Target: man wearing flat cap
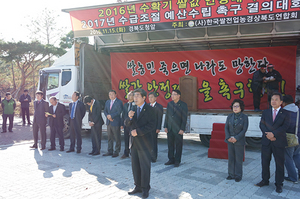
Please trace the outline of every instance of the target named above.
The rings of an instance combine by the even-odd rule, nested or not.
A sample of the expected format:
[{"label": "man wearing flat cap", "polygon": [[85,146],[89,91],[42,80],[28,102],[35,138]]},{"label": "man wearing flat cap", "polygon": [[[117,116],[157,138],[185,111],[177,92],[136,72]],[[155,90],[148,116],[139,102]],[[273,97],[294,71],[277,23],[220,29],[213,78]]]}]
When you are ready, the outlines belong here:
[{"label": "man wearing flat cap", "polygon": [[253,99],[254,111],[256,112],[260,112],[260,102],[262,91],[263,83],[266,77],[266,65],[261,65],[259,69],[260,70],[255,71],[253,75],[251,89],[252,87]]},{"label": "man wearing flat cap", "polygon": [[274,92],[278,92],[279,90],[279,82],[283,81],[282,80],[282,77],[280,73],[276,70],[275,71],[274,66],[273,64],[269,64],[267,67],[268,73],[267,71],[265,82],[266,82],[266,86],[268,95],[268,99],[269,105],[271,100],[271,96]]}]

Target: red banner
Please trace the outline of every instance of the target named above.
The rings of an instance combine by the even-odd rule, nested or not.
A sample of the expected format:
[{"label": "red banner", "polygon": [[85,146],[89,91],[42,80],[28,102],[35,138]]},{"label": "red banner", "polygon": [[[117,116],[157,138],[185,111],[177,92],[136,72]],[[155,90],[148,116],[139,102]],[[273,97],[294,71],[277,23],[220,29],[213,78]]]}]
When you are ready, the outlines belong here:
[{"label": "red banner", "polygon": [[[112,88],[117,91],[118,97],[125,102],[126,93],[137,88],[142,88],[148,92],[153,91],[159,93],[158,102],[165,107],[171,99],[171,91],[179,88],[179,78],[186,75],[195,76],[198,80],[198,109],[228,109],[233,99],[242,99],[245,103],[247,109],[253,109],[253,98],[251,86],[253,73],[259,69],[259,65],[273,63],[275,70],[279,71],[283,79],[280,85],[280,92],[286,94],[295,95],[296,61],[296,46],[290,46],[286,47],[271,47],[259,48],[237,49],[215,50],[189,51],[167,52],[133,53],[111,53],[111,62]],[[267,108],[268,106],[266,93],[263,95],[261,109]]]},{"label": "red banner", "polygon": [[130,4],[105,7],[94,7],[91,9],[86,8],[79,10],[65,10],[70,13],[73,29],[75,36],[85,36],[134,32],[151,31],[171,29],[190,28],[213,26],[268,22],[289,20],[300,19],[300,4],[299,0],[266,0],[262,1],[248,0],[161,0],[163,1],[147,2]]}]

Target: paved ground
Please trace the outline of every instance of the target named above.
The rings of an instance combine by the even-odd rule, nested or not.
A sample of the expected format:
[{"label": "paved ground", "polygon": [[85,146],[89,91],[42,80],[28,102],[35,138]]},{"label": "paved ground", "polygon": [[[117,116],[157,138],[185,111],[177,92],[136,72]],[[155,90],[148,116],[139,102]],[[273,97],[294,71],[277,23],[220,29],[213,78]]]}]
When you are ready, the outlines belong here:
[{"label": "paved ground", "polygon": [[[38,198],[96,198],[114,199],[123,198],[138,198],[142,195],[130,196],[126,193],[134,187],[133,182],[130,159],[124,159],[99,156],[93,157],[87,155],[91,150],[90,134],[84,134],[82,154],[53,151],[44,151],[28,149],[32,142],[32,128],[27,126],[23,127],[19,118],[16,118],[13,133],[0,134],[0,198],[15,199]],[[162,133],[159,140],[159,152],[158,161],[152,164],[150,199],[157,198],[183,199],[188,198],[234,198],[238,199],[249,198],[299,198],[300,192],[300,184],[295,184],[285,181],[282,194],[275,193],[274,176],[274,162],[271,163],[271,173],[270,186],[259,188],[253,185],[261,180],[260,149],[246,148],[246,158],[244,164],[244,174],[243,179],[240,183],[224,180],[227,176],[227,160],[213,159],[207,158],[207,148],[200,144],[198,140],[198,135],[185,135],[182,162],[181,166],[177,168],[163,165],[167,160],[167,151],[166,136]],[[105,153],[107,148],[107,137],[104,132],[101,154]],[[66,150],[69,145],[69,140],[66,140]],[[47,148],[51,144],[47,140]]]}]

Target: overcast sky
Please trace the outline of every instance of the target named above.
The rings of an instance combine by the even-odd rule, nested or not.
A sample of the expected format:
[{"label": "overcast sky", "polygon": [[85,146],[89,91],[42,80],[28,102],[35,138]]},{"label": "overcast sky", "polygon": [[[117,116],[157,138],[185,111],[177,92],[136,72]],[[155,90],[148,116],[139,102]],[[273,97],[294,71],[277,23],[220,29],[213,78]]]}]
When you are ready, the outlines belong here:
[{"label": "overcast sky", "polygon": [[6,0],[1,3],[0,10],[0,39],[4,39],[6,41],[24,41],[28,42],[30,41],[29,37],[30,33],[26,28],[26,24],[30,23],[30,19],[38,17],[42,10],[46,8],[50,10],[55,10],[56,14],[60,15],[58,22],[58,26],[63,27],[67,27],[66,33],[71,30],[71,21],[68,13],[65,13],[61,11],[63,9],[81,7],[92,6],[104,4],[116,3],[118,0],[52,0],[48,1],[34,0]]}]

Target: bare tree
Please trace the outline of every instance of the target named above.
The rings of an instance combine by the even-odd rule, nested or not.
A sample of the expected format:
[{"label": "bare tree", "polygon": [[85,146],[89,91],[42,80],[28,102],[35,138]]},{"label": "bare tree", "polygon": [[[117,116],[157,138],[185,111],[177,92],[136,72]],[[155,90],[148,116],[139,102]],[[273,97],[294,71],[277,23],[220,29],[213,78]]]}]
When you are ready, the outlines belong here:
[{"label": "bare tree", "polygon": [[[42,44],[50,44],[56,46],[58,46],[61,37],[63,36],[65,28],[59,28],[57,25],[57,20],[59,16],[52,10],[48,10],[46,7],[36,19],[32,18],[30,22],[27,26],[31,33],[30,39],[34,41],[38,41]],[[48,60],[49,68],[51,64],[50,55],[48,56]]]}]

